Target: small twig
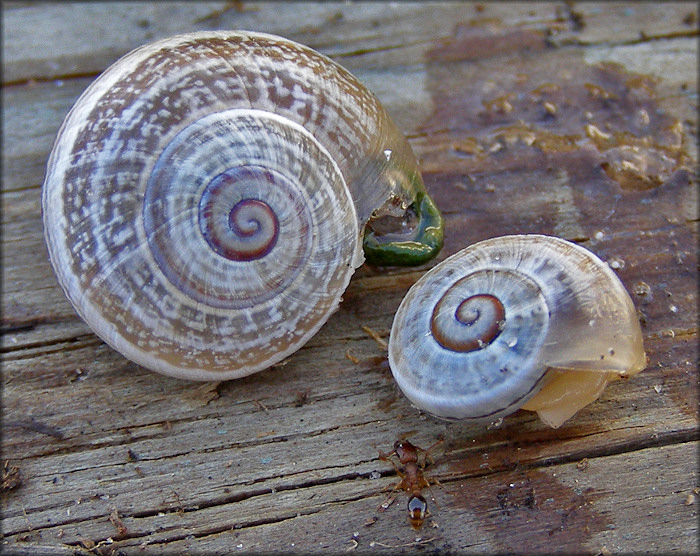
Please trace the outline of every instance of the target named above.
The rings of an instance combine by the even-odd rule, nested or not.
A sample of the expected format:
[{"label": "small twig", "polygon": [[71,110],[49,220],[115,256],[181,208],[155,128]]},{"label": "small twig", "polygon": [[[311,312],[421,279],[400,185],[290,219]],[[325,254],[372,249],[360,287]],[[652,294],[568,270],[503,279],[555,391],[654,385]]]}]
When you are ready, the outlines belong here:
[{"label": "small twig", "polygon": [[360,360],[356,357],[350,353],[350,348],[348,348],[344,356],[354,364],[359,364]]},{"label": "small twig", "polygon": [[373,338],[378,345],[384,350],[388,350],[388,345],[387,341],[383,339],[379,333],[372,329],[368,326],[362,324],[362,330],[366,332],[369,336]]},{"label": "small twig", "polygon": [[118,511],[115,507],[110,514],[109,519],[112,524],[117,528],[117,536],[126,536],[129,532],[127,528],[123,523],[119,515]]},{"label": "small twig", "polygon": [[172,492],[175,498],[178,509],[176,510],[179,515],[183,515],[185,513],[185,509],[177,492],[171,488],[170,487],[171,492]]},{"label": "small twig", "polygon": [[27,522],[27,526],[29,531],[33,531],[33,528],[30,521],[29,520],[26,510],[23,503],[21,503],[22,511],[24,517]]}]

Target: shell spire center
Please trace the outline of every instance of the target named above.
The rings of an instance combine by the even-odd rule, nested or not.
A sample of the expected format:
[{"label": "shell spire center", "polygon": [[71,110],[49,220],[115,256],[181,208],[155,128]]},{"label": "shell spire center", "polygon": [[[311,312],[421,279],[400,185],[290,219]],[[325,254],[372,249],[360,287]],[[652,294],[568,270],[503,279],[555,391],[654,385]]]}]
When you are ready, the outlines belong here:
[{"label": "shell spire center", "polygon": [[469,352],[478,350],[487,346],[497,338],[505,326],[506,315],[504,306],[498,298],[489,294],[476,294],[462,300],[454,310],[449,296],[444,297],[436,304],[431,321],[431,332],[438,343],[447,349],[460,352]]},{"label": "shell spire center", "polygon": [[269,254],[275,246],[279,237],[280,225],[275,209],[271,205],[251,194],[247,182],[257,182],[262,181],[274,183],[275,176],[270,172],[262,168],[250,168],[242,167],[228,171],[212,180],[203,193],[199,205],[199,224],[201,233],[211,248],[220,255],[234,261],[250,261],[262,258]]}]

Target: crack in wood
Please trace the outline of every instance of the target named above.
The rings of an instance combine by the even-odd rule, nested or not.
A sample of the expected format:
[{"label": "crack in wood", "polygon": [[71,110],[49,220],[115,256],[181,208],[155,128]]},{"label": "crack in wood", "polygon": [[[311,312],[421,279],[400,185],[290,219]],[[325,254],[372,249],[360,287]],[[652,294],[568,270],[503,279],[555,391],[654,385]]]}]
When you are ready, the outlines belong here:
[{"label": "crack in wood", "polygon": [[[518,461],[514,464],[490,465],[485,468],[456,475],[434,473],[441,483],[447,483],[472,478],[488,476],[501,473],[509,473],[516,470],[527,470],[544,468],[578,462],[585,458],[590,462],[597,458],[602,458],[631,453],[651,448],[672,446],[691,443],[700,440],[700,429],[690,429],[683,431],[672,431],[646,439],[636,439],[587,449],[554,456],[544,456],[540,459],[523,463]],[[435,467],[460,461],[468,458],[450,458],[444,461],[440,461]],[[488,450],[494,451],[493,444]]]},{"label": "crack in wood", "polygon": [[14,357],[8,357],[3,359],[11,360],[24,359],[34,357],[40,357],[58,351],[77,349],[83,349],[94,345],[105,344],[102,340],[93,334],[81,334],[75,336],[29,343],[19,346],[4,346],[0,347],[0,353],[12,354],[25,350],[47,348],[61,346],[59,350],[47,350],[40,353],[42,354],[27,354],[26,356],[18,355]]},{"label": "crack in wood", "polygon": [[81,72],[60,74],[50,77],[39,77],[23,78],[14,80],[6,81],[2,83],[3,88],[9,89],[16,88],[20,88],[29,85],[33,85],[47,83],[53,83],[59,81],[65,81],[77,79],[86,79],[84,78],[96,79],[103,71],[93,72],[91,71],[82,73]]},{"label": "crack in wood", "polygon": [[[178,508],[161,507],[146,511],[136,512],[127,512],[120,510],[119,515],[121,519],[146,519],[171,514],[184,514],[245,501],[259,497],[286,491],[309,490],[318,487],[350,480],[354,481],[364,475],[357,473],[347,473],[342,475],[325,479],[311,480],[296,484],[281,485],[260,489],[256,489],[228,496],[224,496],[188,506],[181,503],[178,493],[173,490]],[[304,515],[321,511],[329,506],[340,505],[359,500],[374,497],[377,493],[348,496],[328,502],[322,502],[314,508],[307,508],[296,513],[288,512],[274,518],[258,519],[250,519],[244,522],[238,522],[233,526],[228,526],[206,530],[196,533],[197,537],[213,534],[232,529],[238,529],[276,523]],[[73,525],[77,525],[94,521],[95,517],[91,516],[80,519],[67,519],[60,521],[54,521],[45,527],[30,527],[25,530],[18,530],[5,535],[19,535],[31,531],[40,532],[44,529],[51,529]],[[119,540],[138,539],[152,535],[152,532],[138,533],[128,532],[118,538]],[[67,545],[74,546],[81,541],[76,541]],[[115,509],[112,509],[109,516],[102,516],[109,519]],[[169,537],[169,542],[178,539]],[[64,506],[59,506],[54,509],[59,509]]]}]

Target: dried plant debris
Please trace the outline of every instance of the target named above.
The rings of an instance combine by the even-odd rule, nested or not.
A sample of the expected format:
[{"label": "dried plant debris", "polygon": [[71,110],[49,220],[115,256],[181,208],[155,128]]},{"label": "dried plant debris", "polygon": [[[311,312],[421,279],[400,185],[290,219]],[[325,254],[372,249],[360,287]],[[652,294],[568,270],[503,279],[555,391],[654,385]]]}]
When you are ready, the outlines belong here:
[{"label": "dried plant debris", "polygon": [[18,487],[22,484],[23,480],[22,474],[18,466],[10,465],[9,460],[6,460],[3,467],[2,474],[2,483],[1,490],[3,493],[14,489]]}]

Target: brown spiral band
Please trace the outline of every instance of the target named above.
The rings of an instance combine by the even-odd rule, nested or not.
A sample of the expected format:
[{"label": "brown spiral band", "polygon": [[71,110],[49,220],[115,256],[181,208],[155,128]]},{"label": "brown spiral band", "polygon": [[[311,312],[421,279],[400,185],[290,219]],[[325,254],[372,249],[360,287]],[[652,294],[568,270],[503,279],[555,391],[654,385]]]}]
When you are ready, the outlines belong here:
[{"label": "brown spiral band", "polygon": [[291,188],[282,176],[267,169],[253,166],[234,168],[215,178],[205,190],[199,202],[199,224],[202,235],[213,250],[220,255],[234,261],[252,261],[264,257],[275,247],[279,234],[279,221],[274,209],[265,201],[256,198],[240,197],[239,191],[250,189],[249,183],[263,183],[272,188],[285,186]]},{"label": "brown spiral band", "polygon": [[438,343],[447,349],[458,352],[469,352],[478,350],[487,346],[496,339],[503,329],[506,317],[503,305],[495,296],[487,294],[477,294],[462,300],[454,310],[454,302],[447,296],[443,296],[436,305],[431,320],[431,333]]}]

